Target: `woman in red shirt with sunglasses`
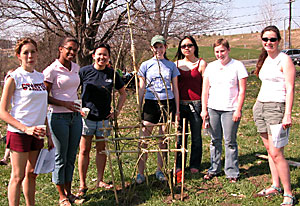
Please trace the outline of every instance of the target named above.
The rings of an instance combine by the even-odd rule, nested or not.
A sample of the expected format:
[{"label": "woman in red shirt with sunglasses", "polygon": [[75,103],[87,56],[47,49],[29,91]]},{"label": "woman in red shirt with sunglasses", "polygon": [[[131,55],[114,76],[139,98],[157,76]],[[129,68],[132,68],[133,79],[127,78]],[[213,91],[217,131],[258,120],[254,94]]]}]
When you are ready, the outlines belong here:
[{"label": "woman in red shirt with sunglasses", "polygon": [[[192,143],[191,147],[190,164],[190,169],[191,173],[198,173],[199,171],[202,158],[202,143],[201,130],[202,120],[200,116],[201,109],[202,77],[207,64],[203,59],[198,57],[198,48],[197,44],[195,40],[192,36],[186,36],[180,40],[177,53],[176,55],[177,59],[176,64],[181,74],[178,78],[178,84],[180,104],[180,129],[182,129],[183,123],[183,118],[187,119],[185,129],[190,121],[191,139]],[[177,155],[176,168],[177,182],[181,182],[182,158],[181,153],[178,152]],[[177,144],[177,148],[181,148],[182,142],[182,136],[179,136]],[[187,146],[187,140],[186,142],[185,149]],[[185,135],[185,139],[187,139],[187,135]]]}]

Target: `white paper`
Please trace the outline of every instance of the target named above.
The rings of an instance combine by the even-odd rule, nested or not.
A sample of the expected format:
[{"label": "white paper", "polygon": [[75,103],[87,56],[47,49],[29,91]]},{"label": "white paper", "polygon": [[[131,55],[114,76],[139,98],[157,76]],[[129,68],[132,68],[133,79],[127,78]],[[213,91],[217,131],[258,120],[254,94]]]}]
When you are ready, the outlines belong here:
[{"label": "white paper", "polygon": [[272,134],[272,137],[274,145],[276,148],[280,148],[286,146],[288,144],[289,128],[285,129],[283,128],[282,124],[278,124],[274,125],[270,125],[270,129]]},{"label": "white paper", "polygon": [[55,152],[56,148],[54,148],[49,151],[48,149],[43,149],[41,150],[39,155],[37,161],[34,171],[35,175],[36,174],[48,173],[54,171],[55,163]]}]

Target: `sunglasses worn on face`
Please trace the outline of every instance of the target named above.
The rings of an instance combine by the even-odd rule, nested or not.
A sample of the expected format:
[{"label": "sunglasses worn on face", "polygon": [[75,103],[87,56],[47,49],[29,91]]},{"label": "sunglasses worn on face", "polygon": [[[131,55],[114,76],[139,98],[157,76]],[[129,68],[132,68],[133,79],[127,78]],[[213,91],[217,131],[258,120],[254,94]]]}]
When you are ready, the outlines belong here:
[{"label": "sunglasses worn on face", "polygon": [[270,41],[271,42],[275,42],[279,39],[275,38],[262,38],[262,41],[266,42]]},{"label": "sunglasses worn on face", "polygon": [[186,45],[181,45],[180,47],[181,49],[190,48],[194,46],[193,44],[188,44]]},{"label": "sunglasses worn on face", "polygon": [[79,49],[75,49],[71,47],[65,47],[63,45],[63,49],[64,48],[68,51],[70,51],[68,52],[72,51],[76,53],[78,50]]}]

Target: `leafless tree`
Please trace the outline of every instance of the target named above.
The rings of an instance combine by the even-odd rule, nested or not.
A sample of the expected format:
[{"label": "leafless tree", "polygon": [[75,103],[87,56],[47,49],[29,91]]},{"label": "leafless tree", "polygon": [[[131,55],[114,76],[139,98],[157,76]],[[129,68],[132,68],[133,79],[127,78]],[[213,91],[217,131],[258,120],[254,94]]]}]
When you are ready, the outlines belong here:
[{"label": "leafless tree", "polygon": [[134,10],[137,17],[136,25],[141,28],[140,32],[145,32],[151,36],[154,34],[162,34],[165,38],[170,37],[179,37],[185,34],[201,34],[203,30],[210,28],[226,19],[227,6],[231,0],[218,1],[214,0],[145,0],[141,0],[134,5]]},{"label": "leafless tree", "polygon": [[[21,25],[23,28],[28,29],[38,28],[40,32],[45,31],[45,30],[59,36],[72,36],[78,38],[80,45],[80,49],[77,57],[79,65],[85,65],[91,63],[90,53],[98,41],[105,42],[112,38],[115,31],[118,30],[124,21],[124,15],[126,15],[126,1],[110,0],[24,0],[2,0],[0,3],[0,7],[2,16],[2,20],[9,21],[9,26],[16,26]],[[135,0],[130,0],[130,5],[134,4]],[[29,27],[24,27],[24,25],[31,26]]]},{"label": "leafless tree", "polygon": [[278,6],[274,1],[268,0],[265,0],[261,1],[261,5],[260,9],[261,15],[261,19],[260,19],[263,23],[260,25],[259,30],[261,30],[267,26],[272,25],[276,25],[281,18],[281,13],[279,12],[280,10]]},{"label": "leafless tree", "polygon": [[[81,66],[86,65],[91,63],[90,55],[96,42],[109,42],[115,50],[113,54],[117,54],[120,47],[121,41],[125,41],[119,63],[118,68],[125,68],[124,61],[128,62],[129,56],[130,41],[128,36],[126,17],[126,1],[110,0],[4,0],[0,0],[0,14],[2,14],[0,21],[6,23],[5,25],[18,35],[23,32],[33,32],[43,40],[49,40],[49,43],[44,43],[50,57],[43,60],[45,64],[57,54],[53,54],[53,45],[56,46],[57,39],[52,34],[56,36],[73,36],[79,40],[80,48],[77,58],[78,62]],[[132,19],[134,22],[135,40],[137,51],[137,59],[144,60],[145,52],[149,51],[149,41],[154,34],[162,34],[166,37],[180,37],[185,34],[201,34],[204,29],[211,27],[224,20],[226,11],[226,4],[232,0],[217,1],[215,0],[153,0],[130,0],[130,5],[132,9]],[[124,40],[122,40],[124,32],[126,36]]]}]

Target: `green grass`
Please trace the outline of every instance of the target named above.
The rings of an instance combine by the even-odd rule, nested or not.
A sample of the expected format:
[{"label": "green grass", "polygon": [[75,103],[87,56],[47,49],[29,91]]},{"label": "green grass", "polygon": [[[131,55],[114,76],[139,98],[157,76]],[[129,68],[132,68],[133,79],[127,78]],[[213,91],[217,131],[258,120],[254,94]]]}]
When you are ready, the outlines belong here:
[{"label": "green grass", "polygon": [[[234,205],[253,206],[265,205],[269,206],[278,205],[282,202],[282,196],[277,196],[270,198],[256,198],[252,195],[264,188],[270,186],[270,174],[267,161],[258,159],[254,155],[258,153],[267,154],[261,140],[256,132],[256,128],[252,119],[252,108],[261,84],[255,76],[250,76],[247,85],[247,91],[242,120],[238,131],[239,159],[241,178],[236,184],[229,184],[224,175],[207,182],[203,181],[203,176],[207,170],[210,164],[209,155],[209,137],[203,137],[203,151],[202,170],[200,174],[191,174],[188,170],[186,173],[186,183],[184,192],[187,197],[183,202],[177,199],[172,201],[169,199],[170,191],[168,186],[157,181],[154,175],[156,167],[156,154],[150,154],[148,160],[147,169],[149,180],[149,184],[136,185],[132,184],[129,188],[137,159],[137,154],[122,154],[121,159],[127,188],[123,192],[119,190],[118,194],[121,205],[206,205],[210,206],[217,205]],[[300,162],[300,146],[299,141],[300,123],[299,125],[300,108],[299,104],[300,96],[298,92],[296,92],[295,96],[293,112],[293,125],[290,135],[290,141],[285,150],[286,158],[292,160]],[[49,174],[41,174],[37,180],[36,205],[44,206],[47,205],[56,205],[58,201],[58,194]],[[84,204],[89,206],[104,205],[116,205],[113,190],[94,189],[90,189],[87,194],[86,200]],[[133,125],[137,122],[136,101],[132,92],[128,92],[128,98],[119,120],[119,125]],[[11,166],[0,166],[0,205],[8,205],[7,198],[7,187],[10,175]],[[300,175],[299,168],[291,167],[291,181],[294,195],[300,199]],[[95,149],[91,153],[92,158],[88,174],[88,187],[92,188],[96,185],[93,180],[96,176],[96,169],[94,161]],[[122,187],[119,172],[115,155],[112,155],[113,170],[117,183],[118,190]],[[136,149],[136,142],[130,141],[123,141],[121,149]],[[78,172],[76,167],[74,176],[73,187],[74,191],[78,188],[79,182]],[[138,135],[137,131],[126,130],[121,133],[125,136],[131,136]],[[112,177],[107,163],[105,178],[106,181],[111,182]],[[299,76],[296,81],[296,91],[299,91],[300,87]],[[5,133],[5,125],[1,120],[1,134]],[[0,154],[3,155],[4,151],[4,144],[0,143]],[[176,186],[174,189],[177,197],[181,190]],[[23,196],[21,199],[21,205],[25,205]],[[172,154],[170,161],[172,164],[174,158]],[[109,147],[112,149],[113,145],[109,143]]]},{"label": "green grass", "polygon": [[[251,49],[237,48],[231,48],[230,56],[235,59],[242,60],[251,59],[255,59],[259,56],[260,52],[260,50]],[[204,47],[199,47],[199,57],[203,58],[205,61],[210,62],[214,60],[215,60],[214,52],[212,47],[207,47],[202,46]],[[171,48],[167,50],[167,55],[170,60],[174,60],[177,50],[177,48]]]}]

